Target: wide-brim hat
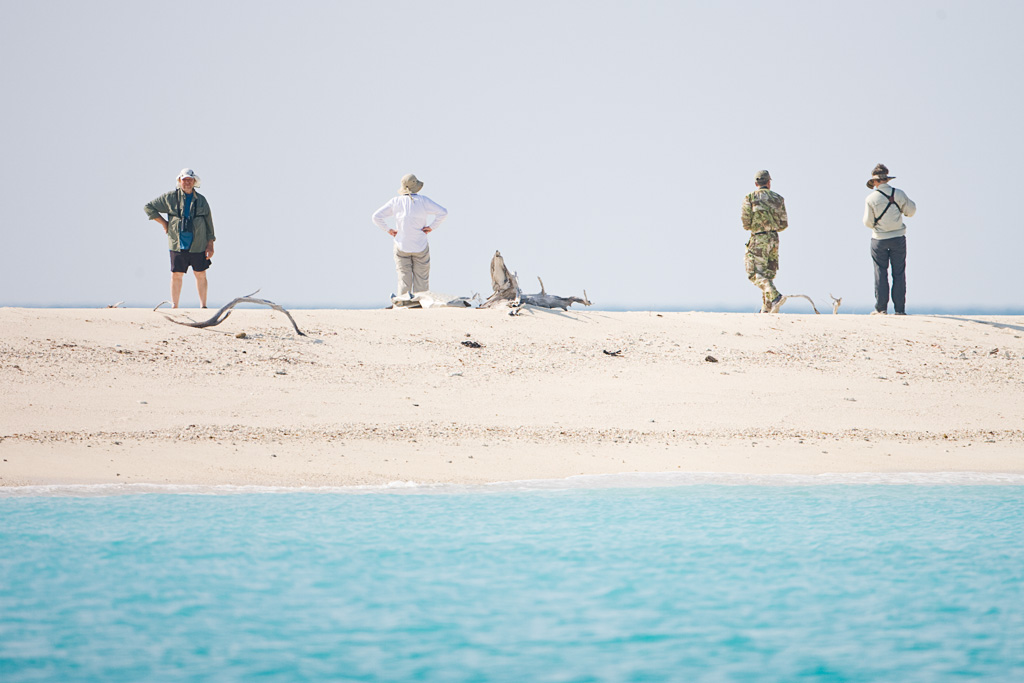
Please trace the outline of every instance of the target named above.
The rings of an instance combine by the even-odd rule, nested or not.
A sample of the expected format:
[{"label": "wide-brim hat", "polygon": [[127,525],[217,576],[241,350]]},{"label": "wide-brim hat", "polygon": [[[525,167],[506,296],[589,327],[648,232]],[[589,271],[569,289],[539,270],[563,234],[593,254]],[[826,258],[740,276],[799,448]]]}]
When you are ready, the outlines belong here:
[{"label": "wide-brim hat", "polygon": [[892,179],[897,178],[894,176],[890,176],[886,174],[877,174],[872,176],[872,178],[867,181],[866,185],[869,189],[873,189],[875,181],[885,182]]},{"label": "wide-brim hat", "polygon": [[895,176],[888,176],[888,169],[886,165],[880,163],[876,165],[872,171],[872,177],[868,180],[866,184],[869,189],[873,189],[873,183],[877,181],[884,182],[895,178]]},{"label": "wide-brim hat", "polygon": [[400,184],[399,194],[414,194],[419,192],[425,184],[421,181],[413,174],[407,174],[401,179]]},{"label": "wide-brim hat", "polygon": [[195,183],[195,187],[201,187],[201,180],[194,171],[193,169],[189,168],[185,168],[181,170],[176,179],[179,185],[181,180],[186,177],[194,179]]}]

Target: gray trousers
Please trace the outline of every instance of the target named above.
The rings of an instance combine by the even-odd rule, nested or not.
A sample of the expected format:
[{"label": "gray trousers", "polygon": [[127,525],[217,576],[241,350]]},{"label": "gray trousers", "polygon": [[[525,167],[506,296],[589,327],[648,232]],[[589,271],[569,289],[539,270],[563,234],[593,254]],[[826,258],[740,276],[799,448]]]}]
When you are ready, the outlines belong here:
[{"label": "gray trousers", "polygon": [[875,295],[876,299],[875,311],[886,311],[890,298],[889,269],[891,264],[892,276],[891,294],[895,313],[905,313],[906,280],[905,276],[906,258],[906,235],[882,240],[872,239],[871,244],[871,253],[874,266]]},{"label": "gray trousers", "polygon": [[429,291],[429,281],[430,261],[429,246],[421,252],[411,253],[400,251],[397,245],[394,245],[394,257],[398,280],[398,296]]}]

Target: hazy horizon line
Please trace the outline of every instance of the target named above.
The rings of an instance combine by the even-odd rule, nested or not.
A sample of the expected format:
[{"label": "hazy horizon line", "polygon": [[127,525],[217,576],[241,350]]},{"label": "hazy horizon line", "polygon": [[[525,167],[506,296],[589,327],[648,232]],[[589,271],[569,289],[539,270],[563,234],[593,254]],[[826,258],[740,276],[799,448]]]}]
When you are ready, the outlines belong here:
[{"label": "hazy horizon line", "polygon": [[[568,311],[637,312],[675,313],[697,312],[718,313],[759,313],[752,307],[701,305],[696,307],[683,307],[665,306],[638,308],[594,305],[589,307],[572,305]],[[919,309],[909,309],[909,315],[998,315],[1015,316],[1024,315],[1024,307],[998,308],[973,307],[967,308],[943,308],[926,306]],[[314,305],[284,301],[273,302],[291,310],[386,310],[387,306],[370,304],[340,305]],[[111,305],[84,303],[76,304],[54,303],[43,304],[9,303],[0,303],[1,308],[99,310],[115,308]],[[780,311],[779,314],[815,314],[808,303],[795,301],[794,306],[787,310]],[[840,313],[861,313],[868,314],[874,309],[869,305],[841,307]],[[151,309],[151,305],[120,302],[116,308],[129,309]],[[823,315],[832,315],[831,304],[821,306],[818,311]],[[234,308],[266,308],[257,304],[242,303]],[[195,306],[181,306],[181,310],[202,310]],[[222,306],[209,306],[208,310],[217,310]],[[162,311],[174,310],[161,307]]]}]

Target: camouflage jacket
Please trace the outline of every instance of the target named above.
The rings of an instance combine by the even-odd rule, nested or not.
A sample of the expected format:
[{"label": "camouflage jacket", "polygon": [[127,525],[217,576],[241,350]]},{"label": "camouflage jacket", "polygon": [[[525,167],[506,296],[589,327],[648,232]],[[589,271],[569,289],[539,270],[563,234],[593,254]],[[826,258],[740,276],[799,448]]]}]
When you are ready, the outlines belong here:
[{"label": "camouflage jacket", "polygon": [[765,232],[778,232],[787,228],[788,220],[784,200],[782,196],[766,188],[760,188],[744,197],[741,218],[744,229],[750,231],[755,234]]}]

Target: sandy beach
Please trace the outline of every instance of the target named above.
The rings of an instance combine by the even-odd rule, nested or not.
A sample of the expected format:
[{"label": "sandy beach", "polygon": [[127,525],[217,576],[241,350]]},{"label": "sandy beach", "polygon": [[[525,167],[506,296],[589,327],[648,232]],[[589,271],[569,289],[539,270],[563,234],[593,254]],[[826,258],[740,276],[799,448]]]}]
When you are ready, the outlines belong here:
[{"label": "sandy beach", "polygon": [[515,318],[503,310],[292,310],[306,337],[297,336],[283,314],[267,309],[237,310],[218,327],[198,329],[172,324],[163,313],[203,321],[214,311],[155,312],[143,309],[2,309],[0,313],[0,485],[123,483],[340,486],[397,482],[477,483],[632,472],[711,472],[734,473],[955,472],[1024,473],[1024,318],[1001,316],[924,316],[784,315],[526,310]]}]

